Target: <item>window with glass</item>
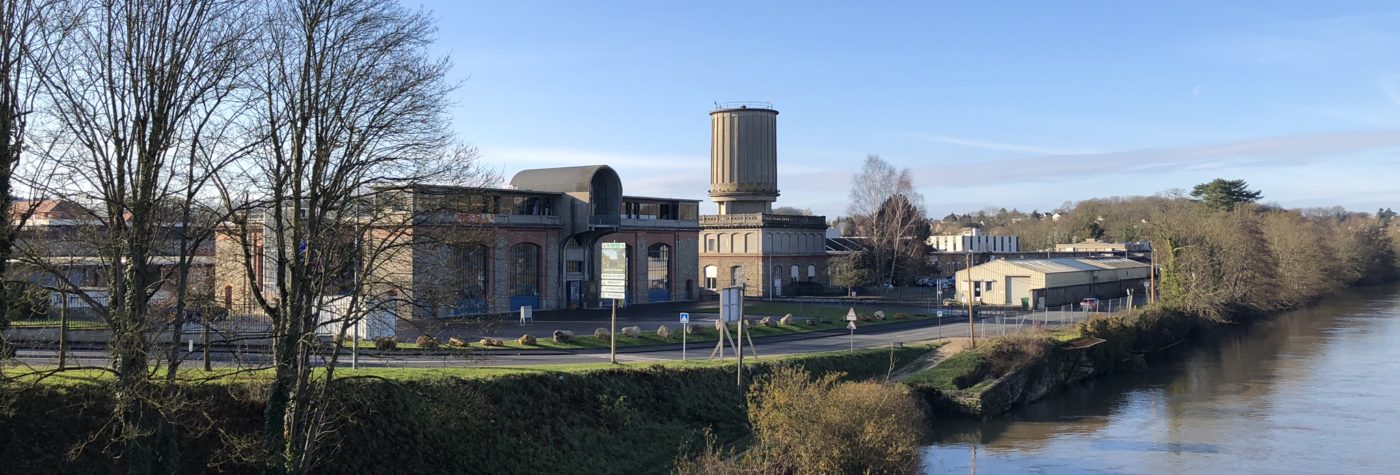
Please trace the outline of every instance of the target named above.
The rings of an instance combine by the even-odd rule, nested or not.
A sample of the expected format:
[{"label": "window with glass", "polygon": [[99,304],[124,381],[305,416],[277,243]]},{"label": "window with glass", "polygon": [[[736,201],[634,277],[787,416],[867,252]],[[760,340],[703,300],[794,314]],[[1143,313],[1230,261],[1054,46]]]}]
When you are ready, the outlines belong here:
[{"label": "window with glass", "polygon": [[717,267],[712,265],[704,267],[704,284],[705,288],[713,289],[717,288]]},{"label": "window with glass", "polygon": [[540,250],[539,246],[529,243],[520,243],[511,247],[511,296],[528,296],[539,295],[539,260]]},{"label": "window with glass", "polygon": [[733,266],[730,270],[730,286],[738,286],[744,284],[743,266]]},{"label": "window with glass", "polygon": [[800,279],[800,268],[796,265],[792,265],[790,269],[790,276],[791,282],[798,282]]},{"label": "window with glass", "polygon": [[807,273],[807,282],[813,282],[816,276],[816,269],[815,265],[809,265]]}]

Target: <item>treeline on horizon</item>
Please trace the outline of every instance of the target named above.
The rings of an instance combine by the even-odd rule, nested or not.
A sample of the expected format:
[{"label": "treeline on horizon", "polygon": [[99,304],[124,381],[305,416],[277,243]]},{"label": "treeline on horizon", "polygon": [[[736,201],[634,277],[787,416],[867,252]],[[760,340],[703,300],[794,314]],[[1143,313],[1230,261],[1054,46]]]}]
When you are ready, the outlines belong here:
[{"label": "treeline on horizon", "polygon": [[1340,208],[1287,209],[1257,202],[1263,194],[1249,189],[1244,181],[1219,179],[1196,186],[1189,195],[1180,191],[1148,196],[1093,199],[1065,205],[1054,214],[1006,212],[953,216],[935,224],[939,232],[952,233],[963,227],[978,227],[990,235],[1019,235],[1022,250],[1053,249],[1054,244],[1096,239],[1106,241],[1148,241],[1155,251],[1161,279],[1159,291],[1162,305],[1222,321],[1243,315],[1278,311],[1309,303],[1345,287],[1400,281],[1400,225],[1389,207],[1374,213],[1350,212]]}]

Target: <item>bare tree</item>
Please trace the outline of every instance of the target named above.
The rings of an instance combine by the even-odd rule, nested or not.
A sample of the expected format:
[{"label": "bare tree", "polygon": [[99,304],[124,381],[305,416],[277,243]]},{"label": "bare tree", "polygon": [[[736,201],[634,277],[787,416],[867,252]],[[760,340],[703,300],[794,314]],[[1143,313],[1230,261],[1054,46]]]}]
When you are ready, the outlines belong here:
[{"label": "bare tree", "polygon": [[[263,432],[275,471],[301,473],[311,470],[335,417],[327,406],[344,333],[368,315],[414,307],[411,291],[394,279],[412,248],[433,237],[416,227],[425,221],[426,184],[476,185],[484,182],[471,148],[454,147],[446,118],[449,64],[425,53],[436,31],[428,14],[375,0],[306,0],[293,3],[268,3],[262,14],[260,60],[247,76],[257,104],[248,132],[260,141],[255,153],[221,183],[227,213],[233,218],[223,232],[238,244],[240,264],[251,303],[268,316],[272,338],[273,378],[268,387]],[[328,323],[339,329],[329,349],[319,340],[317,331]],[[312,377],[317,366],[325,371]]]},{"label": "bare tree", "polygon": [[906,270],[911,259],[916,261],[925,245],[922,239],[927,237],[928,224],[924,213],[922,196],[914,190],[911,172],[907,169],[898,169],[876,155],[869,155],[861,171],[852,178],[848,213],[856,225],[858,234],[866,235],[870,240],[874,266],[873,273],[891,284],[897,284],[900,279],[899,269],[902,261]]},{"label": "bare tree", "polygon": [[[209,129],[224,119],[222,104],[229,96],[246,47],[245,3],[239,0],[197,0],[169,1],[74,0],[55,5],[52,14],[73,20],[75,27],[35,69],[46,98],[45,120],[55,141],[49,158],[59,164],[67,179],[55,182],[44,193],[86,205],[92,212],[94,246],[107,270],[105,296],[79,291],[81,297],[100,312],[113,331],[108,349],[114,361],[117,440],[123,444],[123,460],[134,473],[172,472],[175,460],[160,414],[162,390],[150,382],[151,332],[170,323],[171,311],[159,311],[152,298],[162,291],[171,292],[156,257],[190,253],[186,238],[177,249],[169,249],[170,229],[181,224],[169,216],[172,209],[190,210],[202,179],[211,170],[193,157],[204,155]],[[56,278],[67,281],[60,269],[52,269]],[[183,287],[188,281],[178,277],[175,285]]]}]

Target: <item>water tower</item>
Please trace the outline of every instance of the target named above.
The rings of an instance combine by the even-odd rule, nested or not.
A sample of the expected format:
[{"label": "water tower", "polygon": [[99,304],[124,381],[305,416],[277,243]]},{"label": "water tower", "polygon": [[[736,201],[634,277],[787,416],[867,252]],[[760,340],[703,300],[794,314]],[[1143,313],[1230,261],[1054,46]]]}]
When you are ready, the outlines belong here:
[{"label": "water tower", "polygon": [[768,103],[743,102],[719,104],[710,112],[712,133],[711,156],[711,184],[708,196],[716,203],[719,215],[723,215],[771,212],[772,204],[779,195],[777,184],[776,110]]}]

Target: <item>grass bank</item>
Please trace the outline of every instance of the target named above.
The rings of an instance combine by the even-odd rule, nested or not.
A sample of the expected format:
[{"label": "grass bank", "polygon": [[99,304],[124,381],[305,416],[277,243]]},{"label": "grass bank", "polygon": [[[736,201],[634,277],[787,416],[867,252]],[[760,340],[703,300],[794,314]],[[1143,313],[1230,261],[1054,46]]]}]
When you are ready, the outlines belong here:
[{"label": "grass bank", "polygon": [[[340,372],[329,407],[338,427],[324,445],[330,449],[320,462],[321,471],[371,473],[534,473],[567,471],[579,473],[654,473],[666,471],[680,454],[701,449],[706,428],[723,440],[741,439],[749,434],[743,389],[736,388],[732,361],[727,365],[707,362],[601,367],[594,365],[524,368],[398,370],[371,369]],[[17,381],[0,388],[0,457],[14,473],[84,473],[121,471],[120,461],[99,442],[112,409],[108,382],[99,377],[69,384],[27,384]],[[182,473],[256,471],[261,417],[260,380],[267,374],[247,373],[181,383],[169,416],[180,432]],[[930,350],[923,346],[759,360],[748,368],[755,377],[782,367],[797,367],[816,375],[845,372],[847,379],[879,378]]]}]

